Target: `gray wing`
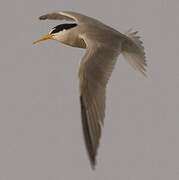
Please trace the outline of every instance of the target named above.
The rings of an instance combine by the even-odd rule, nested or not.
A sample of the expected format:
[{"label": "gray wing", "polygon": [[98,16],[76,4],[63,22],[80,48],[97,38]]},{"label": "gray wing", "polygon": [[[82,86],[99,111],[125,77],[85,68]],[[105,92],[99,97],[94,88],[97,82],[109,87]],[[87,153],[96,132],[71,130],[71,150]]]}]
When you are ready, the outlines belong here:
[{"label": "gray wing", "polygon": [[85,41],[87,44],[87,48],[86,53],[81,61],[79,71],[79,78],[80,94],[81,110],[83,130],[86,147],[92,167],[93,169],[97,161],[95,159],[99,145],[99,142],[101,134],[101,126],[103,122],[105,114],[105,97],[106,85],[114,67],[118,54],[119,56],[119,51],[111,48],[103,44],[99,45],[91,44]]},{"label": "gray wing", "polygon": [[97,20],[92,18],[78,13],[66,11],[57,11],[59,12],[54,12],[43,15],[38,18],[41,20],[49,19],[56,20],[60,20],[75,21],[79,24],[82,23],[96,22],[100,22]]}]

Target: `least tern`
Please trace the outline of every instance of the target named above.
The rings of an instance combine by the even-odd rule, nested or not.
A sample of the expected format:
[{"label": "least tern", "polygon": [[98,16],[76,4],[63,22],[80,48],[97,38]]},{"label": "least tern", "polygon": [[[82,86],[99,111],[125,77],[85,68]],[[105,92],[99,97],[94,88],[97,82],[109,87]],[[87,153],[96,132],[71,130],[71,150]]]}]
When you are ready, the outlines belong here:
[{"label": "least tern", "polygon": [[52,28],[49,33],[49,34],[34,42],[35,43],[48,39],[53,39],[70,46],[82,48],[86,49],[86,52],[81,61],[78,73],[79,83],[80,97],[81,109],[82,125],[85,143],[90,162],[93,170],[96,164],[96,156],[99,145],[99,141],[101,136],[101,127],[102,127],[105,115],[105,102],[106,86],[114,67],[116,63],[117,58],[121,53],[130,65],[137,71],[141,73],[145,76],[146,68],[145,70],[146,64],[145,55],[143,46],[139,36],[136,36],[137,32],[133,32],[130,30],[123,34],[112,28],[93,18],[74,12],[62,11],[57,12],[53,12],[39,17],[40,20],[50,19],[55,20],[62,20],[73,21],[76,23],[61,24]]}]

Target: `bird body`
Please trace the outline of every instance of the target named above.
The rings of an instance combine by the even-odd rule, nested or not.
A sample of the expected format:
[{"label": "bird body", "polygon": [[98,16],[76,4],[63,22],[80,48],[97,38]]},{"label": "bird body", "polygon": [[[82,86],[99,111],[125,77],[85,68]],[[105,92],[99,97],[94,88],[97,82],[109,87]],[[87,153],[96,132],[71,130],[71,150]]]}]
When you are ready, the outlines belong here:
[{"label": "bird body", "polygon": [[80,96],[81,112],[83,131],[85,143],[88,154],[91,164],[92,168],[94,168],[96,163],[96,156],[99,145],[99,141],[101,136],[101,126],[103,125],[105,114],[105,106],[106,86],[109,79],[116,63],[117,57],[122,53],[124,57],[131,66],[137,71],[141,73],[146,77],[145,70],[146,65],[144,49],[142,43],[139,36],[136,36],[137,32],[133,32],[130,30],[124,34],[123,34],[112,28],[95,19],[75,12],[60,11],[43,15],[39,19],[54,19],[72,21],[76,22],[72,24],[62,24],[52,28],[49,34],[38,40],[34,42],[36,43],[46,39],[53,39],[73,47],[85,48],[86,52],[82,59],[80,63],[80,67],[78,72]]},{"label": "bird body", "polygon": [[61,42],[70,46],[82,48],[86,48],[86,45],[82,36],[85,35],[88,37],[90,37],[90,40],[92,40],[98,43],[106,43],[106,41],[108,41],[108,45],[111,44],[109,45],[115,46],[121,44],[121,42],[124,38],[123,39],[124,35],[101,23],[102,24],[87,24],[83,23],[85,24],[80,24],[70,29],[59,31],[59,33],[53,34],[55,35],[51,38],[53,39]]}]

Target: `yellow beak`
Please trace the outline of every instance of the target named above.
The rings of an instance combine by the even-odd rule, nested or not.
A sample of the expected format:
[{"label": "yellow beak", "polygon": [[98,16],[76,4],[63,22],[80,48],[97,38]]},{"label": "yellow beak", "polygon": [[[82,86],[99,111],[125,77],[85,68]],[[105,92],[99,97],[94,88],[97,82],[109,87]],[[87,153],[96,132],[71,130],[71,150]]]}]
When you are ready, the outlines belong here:
[{"label": "yellow beak", "polygon": [[51,34],[47,34],[49,35],[46,35],[43,37],[37,40],[32,44],[34,44],[47,39],[51,39],[53,35]]}]

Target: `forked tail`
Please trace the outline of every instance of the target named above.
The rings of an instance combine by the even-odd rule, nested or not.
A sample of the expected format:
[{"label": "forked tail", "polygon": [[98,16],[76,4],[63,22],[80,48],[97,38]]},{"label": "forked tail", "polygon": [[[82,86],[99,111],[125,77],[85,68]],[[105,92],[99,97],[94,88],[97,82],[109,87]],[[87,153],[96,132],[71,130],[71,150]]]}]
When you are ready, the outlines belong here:
[{"label": "forked tail", "polygon": [[137,34],[137,32],[132,32],[132,31],[130,28],[125,34],[128,38],[123,42],[122,47],[122,53],[124,57],[127,61],[135,70],[139,72],[147,78],[146,71],[145,67],[147,66],[145,58],[145,54],[143,44],[142,46],[143,42],[139,39],[141,38],[135,34]]}]

